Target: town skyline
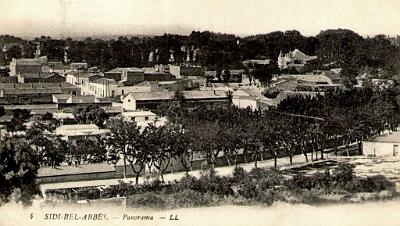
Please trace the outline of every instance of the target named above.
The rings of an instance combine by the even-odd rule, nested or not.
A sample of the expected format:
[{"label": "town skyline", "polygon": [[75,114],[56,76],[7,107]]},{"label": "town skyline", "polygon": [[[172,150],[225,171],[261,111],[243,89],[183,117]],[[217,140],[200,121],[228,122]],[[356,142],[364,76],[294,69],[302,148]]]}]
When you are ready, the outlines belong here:
[{"label": "town skyline", "polygon": [[57,38],[99,36],[154,35],[161,35],[165,33],[188,35],[192,30],[207,31],[234,34],[241,37],[246,36],[267,33],[275,31],[296,30],[307,36],[317,35],[322,30],[342,28],[352,30],[363,36],[374,36],[380,34],[394,36],[399,34],[400,24],[396,12],[400,9],[400,5],[391,0],[379,1],[370,0],[366,1],[353,0],[349,1],[322,1],[308,0],[305,4],[291,0],[263,2],[259,1],[252,1],[244,3],[237,1],[228,4],[224,1],[204,1],[192,2],[160,0],[148,2],[142,0],[113,2],[106,0],[98,2],[89,1],[81,2],[72,0],[58,1],[41,0],[32,5],[25,1],[14,1],[2,0],[4,6],[0,11],[2,15],[2,25],[0,29],[0,34],[8,34],[28,38],[34,38],[42,35]]}]

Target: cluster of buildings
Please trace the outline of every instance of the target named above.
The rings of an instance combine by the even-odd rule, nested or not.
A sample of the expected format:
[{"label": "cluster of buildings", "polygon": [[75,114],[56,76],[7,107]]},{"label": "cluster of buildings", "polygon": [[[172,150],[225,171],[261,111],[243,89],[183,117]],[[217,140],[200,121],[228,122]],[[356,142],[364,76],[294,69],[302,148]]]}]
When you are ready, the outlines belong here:
[{"label": "cluster of buildings", "polygon": [[[9,112],[16,107],[31,110],[35,118],[39,117],[47,111],[53,113],[70,114],[74,108],[90,105],[97,105],[103,108],[110,116],[124,115],[134,121],[130,115],[139,115],[138,111],[156,110],[160,105],[169,104],[175,101],[179,91],[187,106],[206,103],[223,104],[233,104],[241,108],[264,109],[274,106],[290,92],[319,92],[340,87],[340,77],[337,73],[330,71],[321,71],[305,75],[278,75],[269,86],[264,86],[257,80],[243,70],[225,69],[219,72],[207,70],[203,67],[189,62],[179,65],[156,65],[152,67],[120,67],[104,72],[96,67],[90,67],[84,62],[50,62],[47,57],[38,55],[32,59],[12,59],[9,66],[9,77],[0,77],[0,104]],[[278,58],[278,65],[282,68],[304,66],[307,62],[315,59],[315,57],[307,55],[297,49],[284,55],[281,53]],[[267,65],[272,61],[268,59],[252,59],[242,62],[246,66]],[[281,95],[276,98],[268,98],[263,94],[271,88],[279,90]],[[62,121],[71,122],[71,115],[67,115]]]},{"label": "cluster of buildings", "polygon": [[[14,109],[26,109],[31,111],[33,119],[39,118],[49,112],[62,123],[53,133],[67,140],[73,140],[107,134],[108,130],[93,124],[77,124],[73,113],[75,109],[90,105],[95,105],[103,109],[110,118],[120,116],[125,120],[135,122],[142,129],[152,122],[156,126],[165,124],[167,119],[155,113],[160,111],[160,106],[167,106],[177,102],[184,102],[186,107],[191,107],[205,104],[228,105],[232,104],[240,108],[261,109],[275,108],[282,100],[292,95],[301,95],[314,96],[344,88],[340,74],[342,69],[318,70],[304,74],[285,74],[275,75],[269,84],[263,84],[243,70],[225,69],[219,72],[209,70],[196,64],[190,64],[191,59],[195,59],[197,49],[185,49],[188,54],[186,64],[176,65],[156,65],[152,67],[120,67],[104,72],[96,67],[90,67],[84,62],[51,62],[44,56],[31,59],[12,59],[9,68],[10,77],[0,77],[0,106],[4,107],[6,115],[0,118],[0,126],[10,118]],[[42,167],[39,171],[39,179],[46,183],[65,181],[111,178],[121,174],[122,170],[121,165],[112,166],[104,164],[91,166],[61,166],[62,170],[58,170]],[[316,60],[317,56],[309,56],[296,49],[285,54],[280,53],[277,60],[278,66],[281,70],[294,68],[298,71],[309,63]],[[387,155],[399,155],[398,144],[388,140],[380,140],[366,144],[366,155],[375,155],[378,150],[377,142],[382,142],[389,147]],[[270,65],[272,60],[267,59],[251,59],[241,62],[249,67]],[[388,85],[385,81],[377,80],[373,82],[381,86]],[[157,51],[148,57],[157,58]],[[173,53],[171,53],[171,63],[173,63]]]},{"label": "cluster of buildings", "polygon": [[[204,67],[189,64],[175,65],[156,65],[152,67],[139,68],[135,67],[120,67],[103,72],[97,67],[88,67],[87,63],[77,63],[49,62],[46,56],[38,56],[31,59],[12,59],[9,68],[9,77],[2,77],[0,84],[0,105],[6,109],[6,115],[0,118],[0,124],[9,121],[12,116],[12,111],[16,109],[26,109],[31,111],[32,120],[39,118],[49,112],[63,124],[57,129],[56,134],[68,139],[76,139],[80,137],[102,134],[108,132],[93,125],[76,125],[73,113],[75,109],[90,105],[96,105],[104,109],[110,117],[121,116],[126,120],[134,121],[142,128],[151,123],[165,123],[165,119],[159,119],[154,112],[162,105],[168,105],[177,101],[178,92],[185,102],[186,106],[195,106],[199,104],[230,104],[232,99],[231,92],[233,88],[225,89],[226,85],[230,86],[249,85],[249,79],[243,74],[243,70],[230,70],[233,79],[231,83],[223,83],[218,79],[210,79],[206,76],[215,77],[216,71],[206,71]],[[209,86],[211,80],[213,84]]]}]

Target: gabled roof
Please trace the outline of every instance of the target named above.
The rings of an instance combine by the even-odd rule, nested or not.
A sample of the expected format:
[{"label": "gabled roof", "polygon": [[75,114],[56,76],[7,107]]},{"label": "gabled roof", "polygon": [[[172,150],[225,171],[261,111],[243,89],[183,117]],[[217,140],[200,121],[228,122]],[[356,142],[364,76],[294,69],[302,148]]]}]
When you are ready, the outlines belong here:
[{"label": "gabled roof", "polygon": [[380,136],[372,138],[371,141],[376,142],[385,142],[396,143],[400,143],[400,131],[396,131],[389,134],[387,134]]},{"label": "gabled roof", "polygon": [[175,92],[143,92],[139,93],[129,93],[126,97],[130,96],[134,98],[136,100],[170,100],[174,98],[175,94]]},{"label": "gabled roof", "polygon": [[289,53],[292,58],[303,59],[315,59],[318,57],[314,56],[310,56],[302,52],[298,49],[297,49],[293,50],[293,51]]},{"label": "gabled roof", "polygon": [[0,83],[0,90],[12,90],[19,89],[17,90],[26,89],[41,89],[60,88],[80,88],[76,86],[66,82],[62,82],[60,83]]},{"label": "gabled roof", "polygon": [[52,74],[50,73],[23,73],[19,74],[20,77],[27,78],[47,78],[52,76]]},{"label": "gabled roof", "polygon": [[67,100],[66,102],[69,103],[77,104],[80,103],[94,103],[96,98],[95,97],[94,95],[80,96],[76,96],[70,95],[70,96]]},{"label": "gabled roof", "polygon": [[53,94],[53,97],[57,99],[58,100],[66,100],[72,95],[68,94]]},{"label": "gabled roof", "polygon": [[28,94],[57,94],[62,93],[61,89],[59,88],[43,88],[38,89],[4,89],[2,90],[3,94],[10,95]]}]

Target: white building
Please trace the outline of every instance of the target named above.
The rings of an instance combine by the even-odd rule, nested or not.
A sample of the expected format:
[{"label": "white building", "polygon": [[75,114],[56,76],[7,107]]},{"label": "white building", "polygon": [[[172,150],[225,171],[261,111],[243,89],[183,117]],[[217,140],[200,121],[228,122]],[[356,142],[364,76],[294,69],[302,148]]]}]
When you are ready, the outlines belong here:
[{"label": "white building", "polygon": [[93,124],[76,124],[74,125],[63,125],[57,128],[56,129],[55,134],[62,137],[62,139],[68,140],[72,139],[76,139],[84,137],[100,135],[103,135],[110,131],[107,129],[100,129],[97,125]]},{"label": "white building", "polygon": [[144,129],[148,124],[153,123],[156,121],[156,114],[150,111],[132,111],[128,112],[123,112],[122,115],[123,119],[127,121],[131,121],[136,123],[138,127]]},{"label": "white building", "polygon": [[302,67],[309,61],[317,59],[317,56],[310,56],[304,53],[297,49],[294,50],[283,55],[283,54],[281,51],[278,57],[278,65],[280,69],[284,69],[294,67]]},{"label": "white building", "polygon": [[371,157],[383,157],[396,156],[396,157],[400,156],[400,148],[399,150],[400,142],[400,132],[394,132],[392,133],[383,135],[383,136],[376,137],[368,141],[363,141],[363,152],[364,156]]}]

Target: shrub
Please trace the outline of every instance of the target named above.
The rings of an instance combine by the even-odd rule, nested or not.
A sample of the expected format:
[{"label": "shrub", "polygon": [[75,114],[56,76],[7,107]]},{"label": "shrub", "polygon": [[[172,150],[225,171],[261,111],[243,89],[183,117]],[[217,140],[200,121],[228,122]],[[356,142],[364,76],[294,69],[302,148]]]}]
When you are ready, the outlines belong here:
[{"label": "shrub", "polygon": [[353,170],[354,166],[350,164],[346,163],[340,163],[334,172],[333,175],[331,175],[333,182],[334,180],[337,184],[338,183],[343,186],[347,183],[353,180]]},{"label": "shrub", "polygon": [[249,175],[250,177],[258,179],[263,178],[267,175],[267,172],[268,170],[261,168],[254,168],[250,171]]},{"label": "shrub", "polygon": [[185,174],[185,176],[181,178],[179,182],[178,182],[173,185],[174,189],[174,191],[178,192],[184,190],[190,189],[193,190],[197,190],[198,186],[199,188],[199,183],[196,177],[192,176],[188,174]]},{"label": "shrub", "polygon": [[271,170],[267,170],[269,171],[263,171],[265,172],[263,176],[259,178],[258,178],[257,182],[260,190],[263,190],[277,186],[282,184],[283,177],[282,176],[279,171]]},{"label": "shrub", "polygon": [[300,203],[311,204],[316,204],[322,202],[321,195],[319,191],[315,189],[310,190],[308,189],[299,189],[294,192],[291,194],[297,198],[294,199],[297,199]]},{"label": "shrub", "polygon": [[173,194],[169,197],[170,201],[170,203],[174,208],[189,207],[195,207],[209,205],[213,202],[212,195],[208,194],[203,194],[199,192],[188,189],[185,189],[178,193]]},{"label": "shrub", "polygon": [[349,190],[353,192],[379,192],[385,190],[391,191],[395,190],[395,183],[387,180],[383,175],[375,175],[375,176],[364,178],[359,178],[355,179],[353,183],[348,186]]},{"label": "shrub", "polygon": [[259,194],[259,190],[255,181],[248,179],[242,182],[244,183],[240,186],[240,187],[238,191],[240,195],[244,197],[245,198],[249,199],[257,197]]},{"label": "shrub", "polygon": [[235,167],[233,173],[233,181],[238,182],[244,181],[245,180],[249,178],[249,176],[247,172],[241,167]]},{"label": "shrub", "polygon": [[208,191],[222,196],[224,195],[228,195],[233,194],[233,191],[231,187],[232,183],[230,179],[226,177],[221,177],[216,175],[215,172],[210,171],[210,173],[204,174],[202,174],[198,180],[198,182],[194,188],[194,190],[204,193],[208,192]]},{"label": "shrub", "polygon": [[257,202],[264,204],[271,205],[273,204],[274,200],[274,192],[271,190],[265,190],[267,191],[258,192],[257,197],[255,198]]},{"label": "shrub", "polygon": [[165,208],[168,202],[167,203],[167,198],[165,195],[152,192],[146,192],[142,194],[138,194],[131,196],[127,197],[127,199],[126,203],[127,207],[144,207],[161,208]]}]

